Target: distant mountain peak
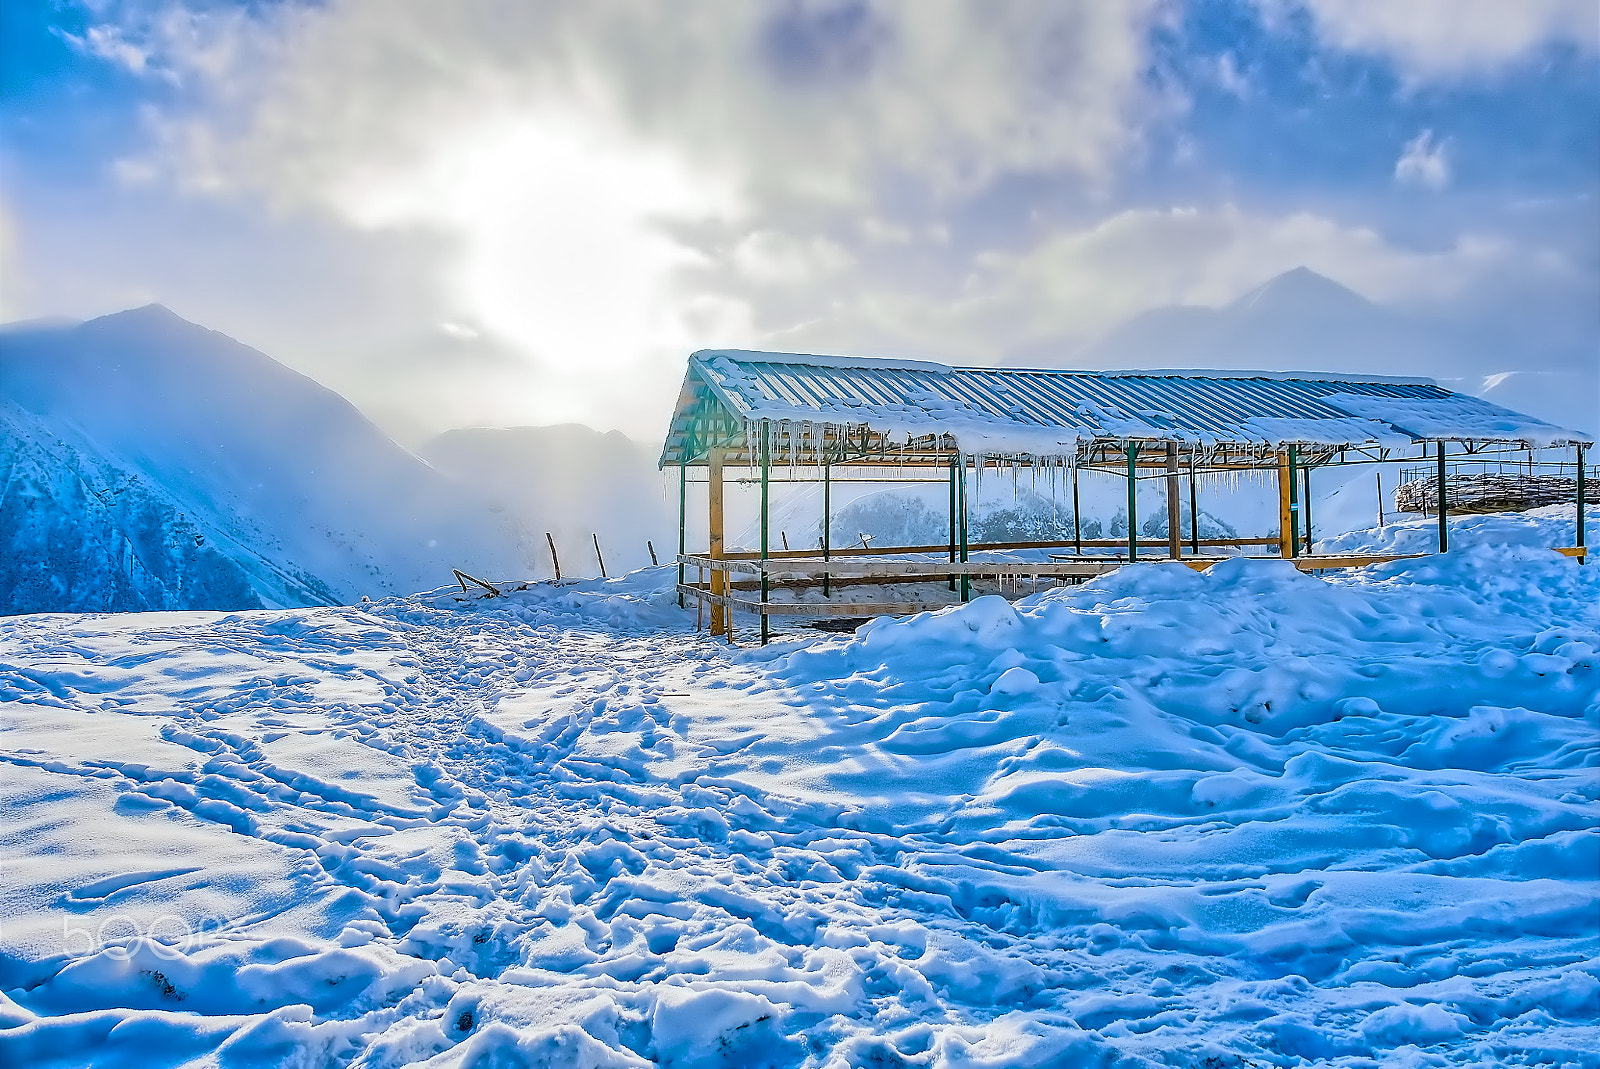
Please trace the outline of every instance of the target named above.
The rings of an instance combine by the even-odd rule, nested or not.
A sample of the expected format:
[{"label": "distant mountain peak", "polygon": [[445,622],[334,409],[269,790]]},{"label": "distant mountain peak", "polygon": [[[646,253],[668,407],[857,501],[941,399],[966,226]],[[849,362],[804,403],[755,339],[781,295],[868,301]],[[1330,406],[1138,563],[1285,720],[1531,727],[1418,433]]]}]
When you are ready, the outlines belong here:
[{"label": "distant mountain peak", "polygon": [[88,321],[87,325],[103,324],[178,325],[204,329],[180,316],[161,303],[151,303],[141,306],[100,316]]},{"label": "distant mountain peak", "polygon": [[1368,310],[1375,307],[1374,302],[1346,286],[1302,265],[1275,276],[1230,303],[1226,308],[1235,312],[1258,311],[1270,308],[1282,308],[1288,311],[1301,312],[1312,309],[1334,311]]}]

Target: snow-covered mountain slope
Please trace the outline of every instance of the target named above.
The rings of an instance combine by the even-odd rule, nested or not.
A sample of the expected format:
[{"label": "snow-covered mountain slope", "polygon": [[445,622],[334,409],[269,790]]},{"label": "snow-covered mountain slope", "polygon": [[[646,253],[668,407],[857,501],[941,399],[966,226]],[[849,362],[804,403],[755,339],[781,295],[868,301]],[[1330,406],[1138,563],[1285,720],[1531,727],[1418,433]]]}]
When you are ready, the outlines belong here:
[{"label": "snow-covered mountain slope", "polygon": [[[110,482],[136,480],[186,525],[207,536],[249,576],[250,596],[223,596],[220,586],[210,608],[241,608],[256,604],[311,604],[434,587],[453,566],[504,577],[521,572],[513,535],[484,499],[443,476],[392,442],[341,397],[241,343],[183,320],[155,305],[70,326],[18,327],[0,333],[0,396],[32,416],[30,435],[54,438],[72,448],[51,453],[59,471],[74,467],[73,455],[93,457]],[[104,559],[117,554],[96,531],[101,517],[85,511],[80,531],[62,536]],[[86,589],[83,600],[50,605],[61,610],[103,605]],[[175,559],[164,566],[148,555],[143,564],[157,573],[188,567]],[[74,522],[67,511],[54,520],[64,532]],[[8,528],[0,533],[6,541],[32,537]],[[31,456],[37,451],[18,438],[13,449]],[[160,601],[162,607],[191,607],[192,600]],[[70,498],[56,496],[56,506],[70,506]],[[285,583],[262,575],[298,577]],[[16,604],[0,612],[40,606]]]},{"label": "snow-covered mountain slope", "polygon": [[1458,323],[1445,322],[1381,305],[1316,272],[1300,267],[1278,276],[1220,308],[1194,306],[1164,307],[1141,313],[1092,343],[1066,354],[1042,350],[1022,361],[1077,368],[1196,368],[1325,371],[1359,374],[1418,375],[1435,378],[1449,387],[1477,395],[1560,426],[1592,431],[1600,429],[1600,362],[1576,370],[1545,367],[1546,354],[1538,350],[1508,351],[1502,337],[1481,334]]},{"label": "snow-covered mountain slope", "polygon": [[1221,308],[1197,307],[1158,308],[1134,317],[1072,357],[1076,367],[1249,368],[1311,370],[1395,374],[1397,356],[1413,367],[1431,366],[1451,358],[1451,340],[1425,325],[1375,303],[1332,280],[1303,267],[1281,274]]},{"label": "snow-covered mountain slope", "polygon": [[545,533],[553,534],[567,574],[598,574],[591,538],[598,533],[611,575],[650,564],[647,538],[663,558],[676,551],[676,497],[668,504],[653,454],[618,431],[601,432],[581,424],[538,427],[474,428],[447,431],[426,443],[418,453],[435,467],[499,501],[522,532],[536,575],[550,575]]},{"label": "snow-covered mountain slope", "polygon": [[158,483],[103,456],[81,439],[73,441],[6,399],[0,398],[0,532],[0,605],[9,613],[72,611],[120,612],[165,609],[241,608],[334,603],[339,599],[312,576],[296,574],[256,553],[210,515],[193,513]]},{"label": "snow-covered mountain slope", "polygon": [[1596,353],[1594,364],[1588,372],[1523,370],[1505,371],[1486,376],[1476,386],[1468,385],[1470,391],[1502,407],[1537,415],[1551,423],[1600,435],[1600,353]]},{"label": "snow-covered mountain slope", "polygon": [[[0,1060],[23,1065],[878,1066],[1591,1065],[1599,1027],[1600,572],[1531,544],[1501,545],[1481,523],[1460,551],[1319,579],[1276,561],[1232,561],[1205,573],[1152,563],[1010,605],[997,599],[867,627],[853,637],[790,637],[766,649],[732,650],[698,633],[670,595],[672,569],[478,599],[445,591],[360,607],[232,614],[16,618],[0,625],[5,866],[0,866]],[[1522,520],[1551,544],[1570,538],[1571,508]]]}]

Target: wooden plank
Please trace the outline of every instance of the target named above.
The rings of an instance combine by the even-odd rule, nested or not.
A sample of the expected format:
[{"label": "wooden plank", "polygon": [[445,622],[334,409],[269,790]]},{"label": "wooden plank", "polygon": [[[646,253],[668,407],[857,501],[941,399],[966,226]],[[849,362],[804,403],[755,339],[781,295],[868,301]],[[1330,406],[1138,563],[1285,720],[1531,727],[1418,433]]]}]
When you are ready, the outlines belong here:
[{"label": "wooden plank", "polygon": [[[885,586],[903,583],[942,583],[951,570],[981,578],[1021,580],[1056,577],[1093,577],[1126,566],[1120,561],[1017,565],[1012,562],[981,562],[829,561],[799,562],[837,570],[842,565],[850,566],[858,582],[881,581]],[[826,602],[763,602],[705,586],[686,583],[677,585],[678,592],[700,598],[717,607],[777,615],[838,616],[904,615],[961,604],[953,598],[946,600]],[[1403,554],[1330,554],[1289,559],[1301,572],[1361,567],[1434,555],[1430,553]],[[748,562],[722,561],[691,555],[681,555],[686,564],[711,569],[714,584],[719,570],[755,572]],[[1230,559],[1276,560],[1280,557],[1182,557],[1177,561],[1199,572]],[[1586,547],[1553,547],[1553,552],[1572,557],[1586,557]]]},{"label": "wooden plank", "polygon": [[[1418,553],[1414,554],[1345,554],[1310,557],[1288,558],[1300,571],[1328,570],[1372,565],[1398,560],[1418,558],[1432,554]],[[1226,560],[1238,559],[1275,560],[1282,558],[1249,558],[1228,557],[1224,558],[1185,558],[1182,562],[1197,570],[1202,571]]]},{"label": "wooden plank", "polygon": [[1278,452],[1277,457],[1277,475],[1276,482],[1278,494],[1279,514],[1279,541],[1280,555],[1285,558],[1292,557],[1292,546],[1290,534],[1294,520],[1290,505],[1290,476],[1287,452]]},{"label": "wooden plank", "polygon": [[[768,571],[769,580],[807,582],[826,571],[836,576],[843,572],[855,583],[877,581],[887,584],[942,581],[950,574],[964,574],[972,577],[1016,581],[1055,578],[1091,578],[1125,567],[1126,560],[1092,560],[1044,563],[1025,562],[831,561],[785,561]],[[1289,558],[1304,571],[1363,566],[1430,555],[1425,554],[1342,554]],[[686,564],[720,573],[760,575],[760,562],[716,561],[710,558],[685,555]],[[1201,571],[1230,559],[1275,560],[1279,557],[1189,557],[1181,557],[1176,561]],[[1138,563],[1166,563],[1172,558],[1143,558]],[[1582,549],[1558,549],[1568,556],[1582,556]]]},{"label": "wooden plank", "polygon": [[[928,582],[947,583],[948,570],[940,569],[936,573],[887,576],[860,576],[844,577],[828,574],[826,586],[830,589],[879,585],[896,586]],[[824,587],[824,580],[816,577],[787,577],[771,576],[771,590],[805,590]],[[729,582],[727,588],[733,591],[759,591],[761,582],[755,579],[743,579]],[[1046,589],[1064,579],[1089,577],[1040,576],[1036,581],[1041,584],[1040,589]],[[1008,575],[1004,578],[1007,583],[1034,581],[1032,576],[1013,577]]]},{"label": "wooden plank", "polygon": [[907,615],[918,612],[934,610],[961,604],[953,599],[946,601],[880,601],[847,603],[834,601],[814,603],[780,602],[766,602],[724,594],[713,594],[703,588],[684,583],[679,589],[687,595],[703,598],[731,609],[738,609],[757,614],[822,617],[847,616]]},{"label": "wooden plank", "polygon": [[[948,553],[948,544],[922,546],[892,546],[829,548],[832,557],[866,556],[918,553]],[[1050,540],[969,544],[969,552],[1028,549],[1064,549],[1078,545],[1072,540]],[[1279,539],[1275,536],[1245,538],[1200,539],[1200,546],[1221,547],[1279,546]],[[1081,546],[1098,549],[1126,549],[1126,539],[1084,539]],[[770,552],[769,559],[805,558],[817,554],[815,548]],[[725,551],[723,560],[755,560],[760,558],[759,551]],[[1140,539],[1140,548],[1165,548],[1168,542],[1162,539]]]},{"label": "wooden plank", "polygon": [[[913,577],[926,576],[931,580],[955,574],[994,578],[1065,576],[1071,577],[1099,575],[1122,566],[1123,562],[1114,560],[1061,562],[909,561],[824,560],[813,558],[804,560],[768,561],[767,576],[774,579],[815,577],[825,573],[849,576]],[[759,561],[732,561],[686,555],[684,563],[721,572],[760,575],[763,567]]]}]

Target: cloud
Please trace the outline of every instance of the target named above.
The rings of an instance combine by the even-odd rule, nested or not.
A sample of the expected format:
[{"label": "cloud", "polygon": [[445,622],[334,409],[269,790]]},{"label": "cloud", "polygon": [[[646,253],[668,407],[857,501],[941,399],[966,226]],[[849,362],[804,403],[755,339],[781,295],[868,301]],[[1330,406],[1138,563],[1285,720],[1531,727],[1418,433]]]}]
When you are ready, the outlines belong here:
[{"label": "cloud", "polygon": [[865,336],[883,339],[898,351],[916,350],[959,361],[998,362],[1043,345],[1066,351],[1144,310],[1171,305],[1222,305],[1281,272],[1305,265],[1381,302],[1422,307],[1446,305],[1497,277],[1571,278],[1576,269],[1563,261],[1497,238],[1465,235],[1448,248],[1424,252],[1395,245],[1375,230],[1314,213],[1260,214],[1225,205],[1217,208],[1128,209],[1080,230],[1061,229],[1023,250],[997,250],[978,255],[958,292],[945,294],[867,286],[827,323],[801,329],[800,337],[825,342]]},{"label": "cloud", "polygon": [[1407,143],[1396,163],[1394,173],[1397,184],[1432,190],[1441,190],[1449,184],[1451,177],[1451,167],[1448,156],[1448,141],[1434,142],[1432,130],[1424,129],[1419,135]]},{"label": "cloud", "polygon": [[1297,0],[1310,14],[1319,38],[1340,49],[1389,57],[1409,81],[1453,81],[1476,75],[1494,74],[1527,60],[1549,46],[1569,46],[1591,54],[1600,49],[1600,20],[1593,0],[1363,0]]},{"label": "cloud", "polygon": [[150,58],[147,51],[131,43],[118,27],[106,25],[90,26],[81,37],[59,30],[59,35],[72,46],[90,54],[125,68],[135,74],[145,73]]},{"label": "cloud", "polygon": [[[997,3],[957,0],[708,0],[690,5],[408,0],[292,0],[276,5],[106,8],[107,40],[126,43],[161,89],[150,113],[151,151],[118,165],[126,198],[200,193],[185,237],[144,242],[206,277],[184,284],[224,288],[215,322],[304,368],[325,361],[325,380],[395,425],[573,420],[653,436],[690,350],[703,344],[930,356],[977,363],[1086,339],[1143,310],[1172,303],[1221,304],[1281,271],[1305,264],[1380,300],[1449,302],[1538,258],[1512,239],[1466,235],[1410,249],[1355,221],[1369,205],[1343,203],[1344,214],[1228,206],[1128,207],[1122,180],[1165,142],[1145,133],[1158,126],[1203,161],[1152,55],[1152,26],[1172,26],[1174,7],[1161,3]],[[296,227],[363,252],[335,262],[322,246],[271,269],[240,253],[240,275],[225,278],[191,250],[218,205],[292,244]],[[1401,57],[1411,73],[1473,70],[1451,59],[1417,25],[1355,3],[1368,20],[1305,0],[1328,43]],[[1408,146],[1396,180],[1448,183],[1448,143],[1425,134]],[[1253,108],[1272,103],[1255,69],[1229,54],[1209,62],[1212,80]],[[1496,63],[1513,63],[1560,35],[1539,31]],[[60,273],[81,288],[77,259],[63,252]],[[317,316],[296,341],[285,324],[305,312]],[[216,237],[215,263],[246,244]],[[1559,255],[1528,275],[1568,269]]]},{"label": "cloud", "polygon": [[1232,52],[1225,52],[1216,60],[1215,79],[1217,86],[1225,92],[1244,101],[1251,95],[1252,87],[1248,76],[1238,68],[1236,57]]},{"label": "cloud", "polygon": [[0,277],[9,280],[7,285],[0,287],[0,322],[7,322],[18,318],[23,314],[17,302],[16,283],[27,276],[21,271],[16,229],[11,210],[6,200],[0,196]]},{"label": "cloud", "polygon": [[[1138,105],[1152,3],[997,5],[951,0],[846,0],[753,4],[735,0],[625,9],[571,1],[513,6],[477,0],[441,5],[419,0],[338,0],[265,9],[257,22],[199,14],[155,20],[148,29],[162,64],[206,83],[202,106],[189,128],[212,153],[180,161],[184,167],[230,183],[267,182],[277,191],[315,198],[356,172],[429,154],[438,133],[490,110],[573,111],[604,120],[644,142],[677,146],[706,169],[731,169],[753,195],[858,200],[876,194],[876,182],[906,168],[952,192],[1012,170],[1067,168],[1090,176],[1106,176],[1131,135],[1130,113]],[[218,71],[218,55],[235,57],[230,70]]]},{"label": "cloud", "polygon": [[[516,346],[554,375],[636,370],[635,383],[668,390],[685,351],[699,344],[751,342],[765,313],[750,303],[763,294],[799,293],[841,275],[854,259],[839,235],[866,218],[878,235],[926,232],[934,220],[1010,175],[1046,173],[1105,189],[1155,103],[1145,80],[1148,25],[1162,14],[1156,2],[992,5],[971,0],[803,0],[757,5],[738,0],[630,7],[575,1],[510,6],[490,0],[334,0],[233,9],[175,6],[126,16],[102,35],[139,49],[149,69],[184,89],[152,123],[156,147],[150,159],[124,162],[121,172],[144,174],[153,163],[186,188],[225,198],[264,197],[285,212],[320,212],[359,229],[434,233],[447,245],[445,315]],[[603,421],[615,406],[600,394],[567,416]]]},{"label": "cloud", "polygon": [[758,230],[738,241],[731,254],[731,265],[739,274],[756,283],[790,286],[812,283],[837,274],[853,264],[853,257],[840,244],[824,237],[801,237],[772,230]]}]

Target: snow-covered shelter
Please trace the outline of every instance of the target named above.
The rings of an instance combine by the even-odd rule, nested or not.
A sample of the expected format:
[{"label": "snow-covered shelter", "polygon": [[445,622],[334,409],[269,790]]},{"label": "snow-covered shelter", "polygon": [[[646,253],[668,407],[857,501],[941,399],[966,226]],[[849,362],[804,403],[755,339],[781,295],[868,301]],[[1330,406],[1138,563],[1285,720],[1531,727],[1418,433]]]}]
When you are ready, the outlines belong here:
[{"label": "snow-covered shelter", "polygon": [[[679,593],[710,602],[713,633],[725,633],[730,608],[758,612],[765,638],[769,613],[856,615],[913,611],[946,602],[927,599],[831,600],[831,585],[948,580],[952,599],[968,599],[974,582],[1020,575],[1075,580],[1133,561],[1161,556],[1202,568],[1229,554],[1265,548],[1310,571],[1392,558],[1309,556],[1309,472],[1330,465],[1395,461],[1436,465],[1440,487],[1451,463],[1536,450],[1573,449],[1577,460],[1578,545],[1561,550],[1583,560],[1584,451],[1593,439],[1420,379],[1254,371],[1091,371],[953,367],[927,361],[832,357],[738,350],[705,350],[691,355],[659,463],[679,470]],[[1143,539],[1130,521],[1126,541],[1072,539],[1047,543],[968,544],[968,472],[1015,466],[1054,467],[1076,478],[1083,468],[1118,473],[1127,479],[1128,517],[1136,517],[1140,482],[1165,482],[1166,540]],[[949,478],[949,545],[837,549],[829,543],[830,483],[836,468],[869,467],[926,483],[932,474]],[[1276,472],[1280,528],[1271,538],[1201,539],[1194,513],[1194,475],[1255,470]],[[822,482],[824,520],[818,549],[773,550],[769,520],[772,482],[800,478]],[[760,550],[726,553],[723,528],[723,469],[731,465],[760,471]],[[685,543],[688,471],[706,469],[709,546],[691,554]],[[776,584],[820,587],[828,601],[799,603],[770,596]],[[1034,563],[981,559],[983,550],[1061,549]],[[1440,551],[1448,549],[1448,500],[1438,501]],[[1190,480],[1188,539],[1184,539],[1180,483]],[[709,574],[709,582],[686,583],[689,566]]]}]

